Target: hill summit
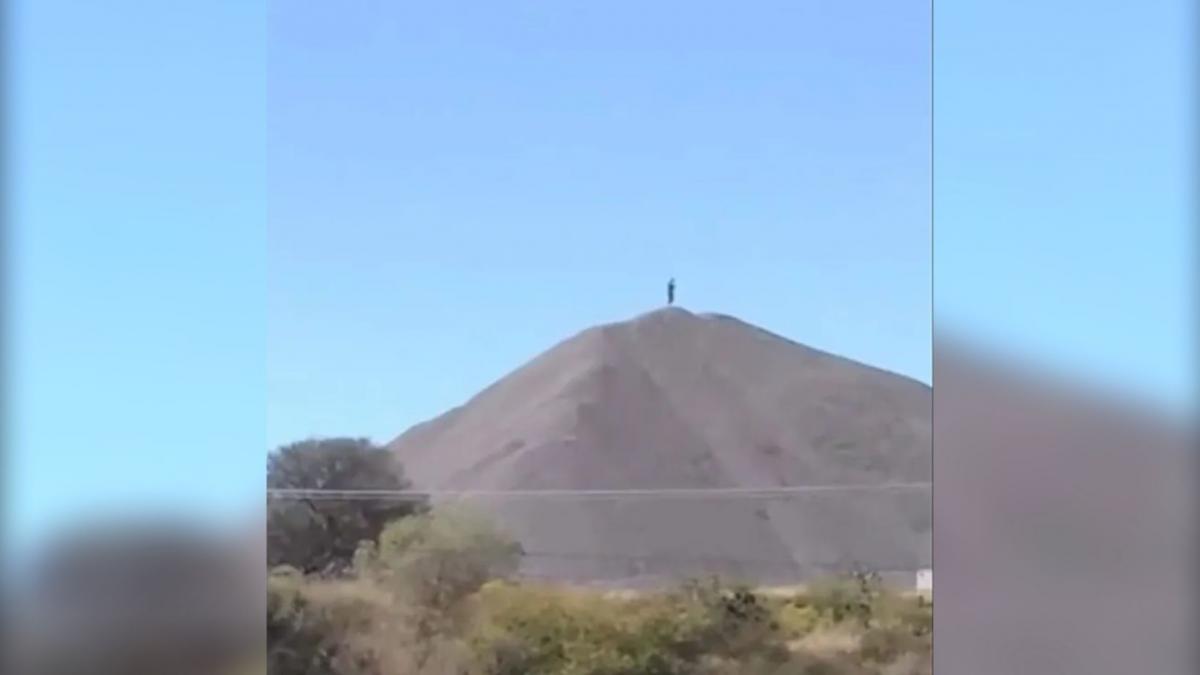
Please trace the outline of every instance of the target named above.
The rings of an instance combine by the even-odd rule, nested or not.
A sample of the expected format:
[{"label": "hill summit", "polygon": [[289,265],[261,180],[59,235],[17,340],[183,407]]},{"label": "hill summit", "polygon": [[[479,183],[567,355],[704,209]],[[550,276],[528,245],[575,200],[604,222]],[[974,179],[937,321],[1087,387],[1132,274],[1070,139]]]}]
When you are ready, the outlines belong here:
[{"label": "hill summit", "polygon": [[[904,486],[931,480],[931,389],[923,383],[795,343],[734,318],[669,307],[621,322],[592,327],[554,346],[455,409],[405,432],[389,444],[417,485],[424,489],[498,491],[581,490],[669,490],[669,494],[498,500],[486,505],[527,548],[525,573],[566,581],[623,582],[712,573],[785,581],[856,564],[884,571],[907,571],[930,566],[930,494],[927,488]],[[765,495],[748,495],[747,489],[776,490]],[[704,495],[676,490],[718,490]]]}]

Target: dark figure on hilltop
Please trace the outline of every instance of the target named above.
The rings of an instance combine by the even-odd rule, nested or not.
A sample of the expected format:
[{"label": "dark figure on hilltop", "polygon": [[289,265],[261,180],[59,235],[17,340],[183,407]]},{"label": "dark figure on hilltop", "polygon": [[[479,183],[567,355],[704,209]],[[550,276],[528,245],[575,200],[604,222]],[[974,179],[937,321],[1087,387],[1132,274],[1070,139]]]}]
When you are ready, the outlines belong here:
[{"label": "dark figure on hilltop", "polygon": [[667,290],[668,305],[673,305],[674,301],[675,293],[675,281],[673,277],[668,281]]}]

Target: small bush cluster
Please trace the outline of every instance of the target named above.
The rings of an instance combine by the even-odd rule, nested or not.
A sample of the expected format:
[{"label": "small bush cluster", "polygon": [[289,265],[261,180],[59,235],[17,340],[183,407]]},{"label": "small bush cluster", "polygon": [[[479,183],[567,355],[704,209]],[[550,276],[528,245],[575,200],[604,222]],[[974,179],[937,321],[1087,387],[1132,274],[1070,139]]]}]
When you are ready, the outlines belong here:
[{"label": "small bush cluster", "polygon": [[[768,594],[747,586],[732,586],[714,579],[690,581],[673,590],[620,596],[599,591],[511,582],[523,554],[519,545],[479,514],[457,508],[428,508],[424,501],[386,502],[297,499],[272,502],[268,520],[269,564],[276,566],[268,578],[266,669],[274,675],[927,675],[931,674],[932,606],[926,601],[886,590],[875,575],[859,572],[785,595]],[[389,453],[361,439],[323,439],[285,446],[269,458],[268,485],[276,489],[407,489],[409,484]]]},{"label": "small bush cluster", "polygon": [[374,541],[359,546],[344,574],[306,574],[293,567],[277,567],[268,577],[268,671],[275,675],[913,675],[930,672],[932,607],[923,601],[887,591],[872,574],[854,574],[782,596],[711,580],[695,580],[673,590],[620,596],[599,591],[511,582],[523,552],[517,544],[478,513],[442,507],[401,518],[386,526]]},{"label": "small bush cluster", "polygon": [[[396,582],[397,569],[377,560],[353,580],[307,579],[295,573],[276,574],[271,577],[269,618],[270,672],[279,675],[330,673],[349,675],[757,675],[913,675],[931,672],[930,605],[848,578],[782,597],[764,595],[746,587],[730,587],[714,580],[691,582],[671,591],[622,596],[596,591],[495,580],[480,583],[481,575],[453,573],[441,578],[449,585],[464,584],[441,593],[409,594],[408,583]],[[413,573],[430,575],[427,558]],[[431,598],[442,604],[420,605]],[[474,559],[495,561],[491,554]]]}]

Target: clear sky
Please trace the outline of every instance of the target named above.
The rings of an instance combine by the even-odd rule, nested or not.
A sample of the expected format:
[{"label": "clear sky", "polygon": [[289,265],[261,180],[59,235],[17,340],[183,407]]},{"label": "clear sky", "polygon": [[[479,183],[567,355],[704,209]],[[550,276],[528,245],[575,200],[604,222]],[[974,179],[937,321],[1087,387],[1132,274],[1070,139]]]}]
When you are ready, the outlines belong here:
[{"label": "clear sky", "polygon": [[1182,0],[1151,0],[1144,2],[965,2],[937,1],[935,75],[935,301],[938,329],[948,328],[992,348],[1108,389],[1118,388],[1178,413],[1196,409],[1197,379],[1197,229],[1197,127],[1198,3]]},{"label": "clear sky", "polygon": [[[929,380],[929,14],[927,2],[807,2],[271,3],[217,0],[202,3],[12,0],[6,45],[12,57],[9,97],[8,392],[5,535],[23,543],[79,516],[138,509],[226,513],[261,504],[265,450],[311,434],[390,435],[461,400],[560,338],[596,322],[625,318],[660,305],[667,276],[677,276],[683,306],[737,315],[800,341]],[[1185,1],[1031,3],[938,0],[935,284],[940,323],[1059,367],[1180,404],[1189,400],[1195,337],[1190,289],[1194,134],[1193,3]]]},{"label": "clear sky", "polygon": [[13,0],[4,44],[11,56],[8,105],[10,193],[5,263],[8,412],[4,427],[7,454],[3,512],[7,554],[79,519],[140,512],[149,516],[180,512],[224,517],[262,504],[264,431],[266,82],[265,9],[252,2],[189,3],[117,1]]},{"label": "clear sky", "polygon": [[618,2],[276,3],[269,20],[269,272],[268,435],[273,445],[314,435],[362,434],[384,442],[411,425],[456,405],[559,340],[596,323],[630,317],[664,304],[667,277],[677,277],[679,303],[692,310],[730,313],[794,339],[929,382],[931,333],[930,172],[930,13],[928,2]]}]

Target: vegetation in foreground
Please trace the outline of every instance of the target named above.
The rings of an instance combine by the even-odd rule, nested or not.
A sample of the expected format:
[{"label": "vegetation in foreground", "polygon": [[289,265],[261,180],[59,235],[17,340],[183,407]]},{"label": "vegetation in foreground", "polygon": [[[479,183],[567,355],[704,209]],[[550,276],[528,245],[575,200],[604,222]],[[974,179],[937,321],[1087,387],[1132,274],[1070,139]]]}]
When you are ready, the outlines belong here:
[{"label": "vegetation in foreground", "polygon": [[[290,501],[274,503],[267,522],[273,569],[268,579],[268,671],[275,675],[909,675],[931,673],[932,607],[925,599],[888,592],[872,574],[857,574],[787,594],[766,594],[714,580],[691,581],[672,590],[630,595],[513,581],[522,549],[482,515],[457,507],[429,507],[423,501],[398,504]],[[382,452],[364,441],[337,439],[291,445],[274,455],[267,469],[271,487],[405,489],[408,483]]]},{"label": "vegetation in foreground", "polygon": [[339,674],[344,675],[696,675],[755,674],[906,675],[930,672],[932,608],[924,599],[891,593],[869,575],[838,579],[786,596],[766,595],[713,580],[690,582],[670,591],[632,595],[528,584],[508,580],[520,557],[520,549],[476,514],[438,509],[394,522],[383,531],[377,545],[360,547],[352,572],[337,578],[307,577],[290,568],[276,569],[268,581],[268,671],[277,675]]}]

